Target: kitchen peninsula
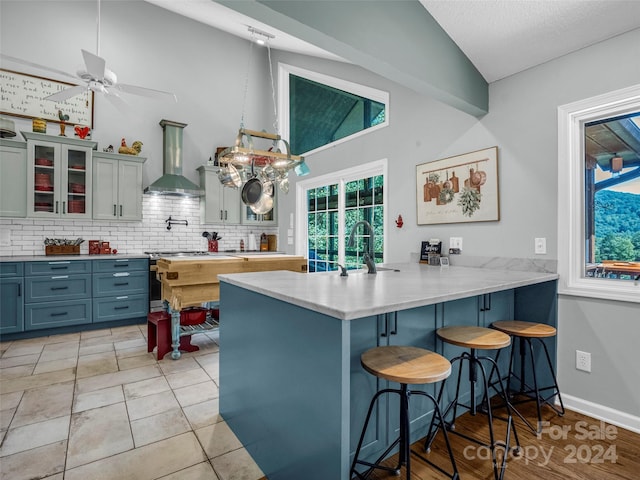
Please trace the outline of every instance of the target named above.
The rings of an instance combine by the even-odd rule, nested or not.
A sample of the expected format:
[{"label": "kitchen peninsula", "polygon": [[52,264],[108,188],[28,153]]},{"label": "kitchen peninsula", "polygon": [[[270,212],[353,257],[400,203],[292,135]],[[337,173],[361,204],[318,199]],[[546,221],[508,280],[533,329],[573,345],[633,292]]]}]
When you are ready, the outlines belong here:
[{"label": "kitchen peninsula", "polygon": [[[459,354],[462,349],[436,340],[435,329],[450,325],[470,325],[487,326],[496,320],[515,319],[557,325],[556,274],[459,267],[438,267],[415,264],[393,264],[379,268],[375,276],[363,271],[351,272],[345,277],[334,271],[303,275],[287,271],[219,275],[222,321],[220,332],[220,411],[225,420],[270,480],[317,479],[347,480],[350,464],[371,397],[383,384],[360,367],[360,353],[379,345],[413,345],[436,351],[450,359]],[[374,416],[375,427],[369,429],[362,452],[371,459],[383,452],[397,425],[394,405],[383,405]],[[411,404],[412,442],[424,436],[431,415],[426,406],[417,399]],[[555,364],[555,342],[549,348]],[[461,400],[469,400],[468,387]]]}]

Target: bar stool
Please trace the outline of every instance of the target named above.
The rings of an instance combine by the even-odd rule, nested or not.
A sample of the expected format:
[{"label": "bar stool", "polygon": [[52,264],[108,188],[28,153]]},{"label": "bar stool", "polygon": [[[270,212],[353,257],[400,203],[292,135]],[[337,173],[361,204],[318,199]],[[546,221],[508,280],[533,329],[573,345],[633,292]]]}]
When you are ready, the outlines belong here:
[{"label": "bar stool", "polygon": [[[498,378],[499,387],[498,392],[505,401],[507,409],[507,418],[499,417],[493,414],[489,395],[490,379],[482,362],[486,362],[492,365],[492,373],[494,368],[499,371],[497,364],[494,359],[488,356],[479,356],[476,350],[488,350],[501,349],[510,345],[512,339],[505,333],[489,328],[470,326],[453,326],[438,329],[436,333],[441,340],[450,344],[470,349],[469,353],[465,352],[451,360],[451,365],[458,363],[458,374],[455,395],[443,413],[441,423],[436,425],[433,417],[425,442],[425,451],[429,451],[437,430],[433,431],[433,427],[440,427],[477,444],[488,447],[491,451],[494,476],[495,480],[501,480],[504,476],[508,454],[510,450],[510,438],[512,428],[515,440],[514,453],[520,453],[520,444],[511,413],[511,407],[501,380]],[[476,400],[476,384],[478,380],[478,369],[481,373],[484,391],[482,405],[487,406],[482,411],[488,415],[489,437],[490,443],[486,444],[476,438],[455,431],[455,422],[458,406],[467,409],[472,415],[476,415],[478,408]],[[493,418],[505,421],[507,425],[506,436],[504,444],[505,452],[500,467],[497,461],[496,448],[501,442],[496,442],[493,426]],[[469,364],[470,400],[469,406],[459,402],[463,365],[466,360]],[[446,382],[443,382],[438,396],[438,403],[441,402]],[[449,423],[444,420],[451,411],[454,415]]]},{"label": "bar stool", "polygon": [[[400,389],[389,388],[378,391],[372,398],[350,471],[350,478],[367,479],[376,468],[399,475],[403,464],[405,466],[407,479],[411,478],[411,452],[427,463],[453,480],[458,480],[459,476],[446,430],[442,429],[454,473],[447,472],[410,448],[410,430],[409,403],[411,395],[421,395],[430,399],[434,405],[434,417],[438,417],[442,424],[442,416],[437,402],[433,396],[420,390],[408,390],[408,384],[426,384],[438,382],[448,377],[451,372],[451,364],[447,359],[436,353],[422,348],[407,346],[382,346],[369,349],[361,355],[361,364],[366,371],[379,378],[400,384]],[[399,436],[373,464],[358,458],[373,409],[380,396],[387,393],[394,393],[400,395],[400,429]],[[392,450],[399,443],[399,460],[396,469],[379,464]],[[355,469],[358,464],[370,467],[364,473],[360,473]]]},{"label": "bar stool", "polygon": [[[514,362],[515,354],[514,342],[511,347],[508,376],[506,382],[507,393],[511,396],[515,393],[529,398],[509,402],[512,406],[528,402],[535,401],[537,410],[537,427],[533,426],[517,409],[513,409],[534,434],[539,434],[542,429],[542,407],[545,403],[550,407],[560,416],[564,415],[565,411],[551,359],[546,345],[542,338],[554,337],[557,331],[555,327],[545,324],[523,321],[496,321],[491,324],[492,327],[511,336],[519,339],[520,367],[520,376],[516,375]],[[540,388],[538,384],[538,374],[535,362],[533,340],[537,340],[542,345],[553,381],[553,385]],[[533,381],[533,387],[527,384],[525,367],[526,363],[527,350],[524,345],[527,344],[531,360],[531,373]],[[513,393],[511,389],[511,379],[517,380],[521,387]],[[560,405],[559,409],[550,401],[556,394]],[[540,393],[546,390],[551,390],[551,394],[544,398]],[[499,350],[495,358],[497,363],[500,354]],[[495,372],[492,370],[490,379]]]}]

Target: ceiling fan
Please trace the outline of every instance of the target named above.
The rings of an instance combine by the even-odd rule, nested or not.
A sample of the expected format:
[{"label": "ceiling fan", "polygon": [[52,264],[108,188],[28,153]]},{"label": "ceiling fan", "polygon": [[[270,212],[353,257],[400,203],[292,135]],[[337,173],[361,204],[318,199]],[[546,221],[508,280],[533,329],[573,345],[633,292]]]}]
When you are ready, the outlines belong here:
[{"label": "ceiling fan", "polygon": [[40,65],[17,58],[1,54],[0,57],[6,60],[49,71],[71,78],[76,81],[81,80],[85,84],[72,86],[44,98],[51,101],[62,101],[82,93],[87,90],[103,94],[110,99],[120,97],[120,92],[156,98],[165,99],[170,98],[177,102],[177,97],[173,93],[122,83],[118,83],[116,74],[107,68],[105,59],[99,56],[100,48],[100,0],[98,0],[97,19],[97,42],[96,55],[83,49],[81,50],[84,60],[85,68],[77,71],[75,75],[63,71]]}]

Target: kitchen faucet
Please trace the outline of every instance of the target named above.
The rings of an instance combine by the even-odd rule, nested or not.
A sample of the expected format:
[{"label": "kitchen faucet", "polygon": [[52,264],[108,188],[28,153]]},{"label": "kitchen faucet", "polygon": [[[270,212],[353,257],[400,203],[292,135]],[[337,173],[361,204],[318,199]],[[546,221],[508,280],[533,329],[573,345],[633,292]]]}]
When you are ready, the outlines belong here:
[{"label": "kitchen faucet", "polygon": [[377,274],[374,255],[374,232],[373,228],[369,222],[365,221],[358,221],[353,227],[350,234],[347,246],[351,247],[355,245],[355,233],[359,225],[363,225],[368,230],[370,235],[369,244],[369,251],[364,253],[364,261],[367,266],[369,274]]}]

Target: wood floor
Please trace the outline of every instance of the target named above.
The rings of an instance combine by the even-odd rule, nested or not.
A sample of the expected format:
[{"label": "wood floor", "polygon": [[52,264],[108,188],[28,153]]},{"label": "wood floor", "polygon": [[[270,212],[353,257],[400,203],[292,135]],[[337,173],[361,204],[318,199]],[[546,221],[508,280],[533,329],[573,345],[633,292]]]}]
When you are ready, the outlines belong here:
[{"label": "wood floor", "polygon": [[[504,480],[636,480],[640,478],[640,435],[567,410],[563,417],[559,417],[548,407],[543,410],[543,419],[549,421],[549,425],[538,438],[517,418],[516,425],[523,453],[520,457],[509,456]],[[461,480],[493,480],[493,472],[490,458],[486,458],[488,452],[462,437],[450,434],[450,439],[459,471]],[[486,416],[479,414],[474,417],[466,413],[456,421],[456,430],[481,439],[488,439],[488,429]],[[411,480],[438,480],[448,478],[412,455],[412,465]],[[444,440],[440,432],[427,457],[446,470],[450,470]],[[397,476],[378,471],[369,478],[375,480],[408,480],[403,467],[401,475]],[[533,403],[520,405],[520,411],[528,418],[535,418],[535,407]],[[503,439],[506,431],[504,422],[497,421],[497,430]],[[417,442],[411,447],[418,452],[423,452],[423,442]],[[386,462],[391,466],[397,465],[397,457],[392,457]]]}]

